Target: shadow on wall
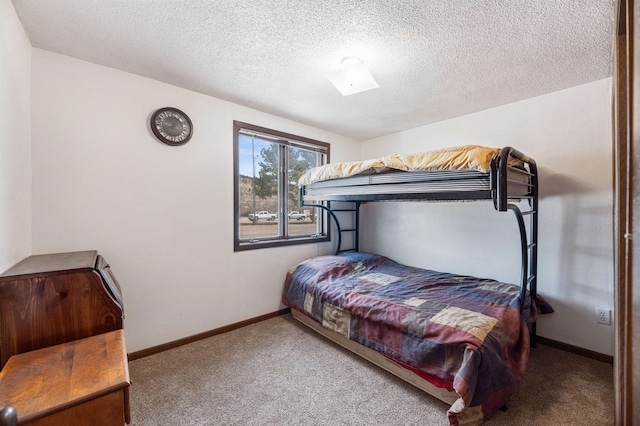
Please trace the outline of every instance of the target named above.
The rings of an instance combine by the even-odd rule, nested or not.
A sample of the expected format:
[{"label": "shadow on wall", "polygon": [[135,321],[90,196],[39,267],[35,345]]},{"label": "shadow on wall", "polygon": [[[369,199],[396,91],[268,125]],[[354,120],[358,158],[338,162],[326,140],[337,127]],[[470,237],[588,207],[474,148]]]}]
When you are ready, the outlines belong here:
[{"label": "shadow on wall", "polygon": [[607,191],[611,192],[613,187],[613,176],[610,165],[606,162],[606,158],[599,160],[592,157],[575,158],[571,164],[564,160],[557,169],[573,171],[575,173],[567,174],[559,173],[547,167],[542,167],[538,166],[539,184],[539,194],[541,198],[558,195],[583,193],[599,191]]},{"label": "shadow on wall", "polygon": [[547,286],[556,296],[550,296],[549,302],[554,306],[571,301],[572,310],[580,310],[579,316],[589,322],[593,321],[594,304],[599,303],[601,307],[613,307],[613,238],[612,234],[613,200],[611,190],[607,190],[606,186],[592,187],[574,177],[553,172],[548,169],[543,169],[539,171],[540,181],[540,197],[539,280],[538,288],[543,295]]},{"label": "shadow on wall", "polygon": [[539,185],[539,198],[541,200],[547,197],[552,197],[561,195],[587,193],[594,191],[588,185],[569,175],[557,173],[545,167],[538,167]]}]

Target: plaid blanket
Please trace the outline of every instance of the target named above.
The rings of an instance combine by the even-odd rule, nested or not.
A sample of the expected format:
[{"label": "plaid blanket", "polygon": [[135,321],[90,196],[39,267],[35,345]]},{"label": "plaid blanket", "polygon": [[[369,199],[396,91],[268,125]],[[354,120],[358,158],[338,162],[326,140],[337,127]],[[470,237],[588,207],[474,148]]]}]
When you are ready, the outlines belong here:
[{"label": "plaid blanket", "polygon": [[528,304],[522,316],[519,311],[519,287],[495,281],[432,271],[401,265],[383,256],[361,253],[349,253],[336,256],[322,256],[310,259],[294,267],[287,273],[283,295],[283,303],[304,313],[324,326],[382,354],[422,376],[436,386],[456,391],[459,397],[448,412],[450,424],[479,424],[491,417],[515,390],[516,385],[523,377],[529,356],[529,337],[526,320],[537,313]]}]

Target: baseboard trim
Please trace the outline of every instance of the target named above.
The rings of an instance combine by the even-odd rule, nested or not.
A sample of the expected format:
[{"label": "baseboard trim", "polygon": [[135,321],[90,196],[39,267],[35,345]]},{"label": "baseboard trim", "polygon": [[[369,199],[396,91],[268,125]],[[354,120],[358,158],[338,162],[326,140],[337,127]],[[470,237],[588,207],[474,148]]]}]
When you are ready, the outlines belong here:
[{"label": "baseboard trim", "polygon": [[152,355],[190,343],[241,328],[253,324],[290,313],[290,308],[286,308],[278,311],[252,318],[222,327],[211,330],[194,335],[169,342],[138,351],[133,352],[128,354],[128,360],[131,361]]},{"label": "baseboard trim", "polygon": [[612,356],[593,351],[568,344],[551,339],[543,337],[538,335],[536,337],[537,343],[552,347],[589,358],[607,363],[613,365],[614,357]]}]

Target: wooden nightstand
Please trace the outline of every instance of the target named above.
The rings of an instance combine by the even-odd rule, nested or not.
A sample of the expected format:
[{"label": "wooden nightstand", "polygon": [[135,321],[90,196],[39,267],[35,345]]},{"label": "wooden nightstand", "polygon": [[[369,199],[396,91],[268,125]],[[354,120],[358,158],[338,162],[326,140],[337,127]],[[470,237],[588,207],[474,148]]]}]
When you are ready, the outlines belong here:
[{"label": "wooden nightstand", "polygon": [[118,330],[12,356],[8,361],[0,373],[0,405],[12,405],[16,408],[19,425],[45,426],[74,426],[79,425],[106,426],[123,425],[130,422],[129,391],[129,377],[127,359],[123,330]]}]

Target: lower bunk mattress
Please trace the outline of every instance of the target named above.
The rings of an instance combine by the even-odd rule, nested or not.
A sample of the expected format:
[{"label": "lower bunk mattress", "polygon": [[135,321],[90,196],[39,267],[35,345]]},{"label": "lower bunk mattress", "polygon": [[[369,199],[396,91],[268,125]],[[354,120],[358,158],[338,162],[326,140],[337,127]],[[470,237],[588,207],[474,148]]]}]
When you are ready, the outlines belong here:
[{"label": "lower bunk mattress", "polygon": [[491,417],[506,401],[524,376],[530,352],[528,322],[535,321],[536,311],[528,297],[520,313],[519,287],[492,280],[449,274],[402,265],[383,256],[359,252],[330,256],[320,256],[303,262],[287,271],[282,303],[307,316],[327,329],[375,351],[436,387],[453,393],[456,398],[449,398],[448,402],[454,401],[448,412],[449,424],[479,424]]}]

